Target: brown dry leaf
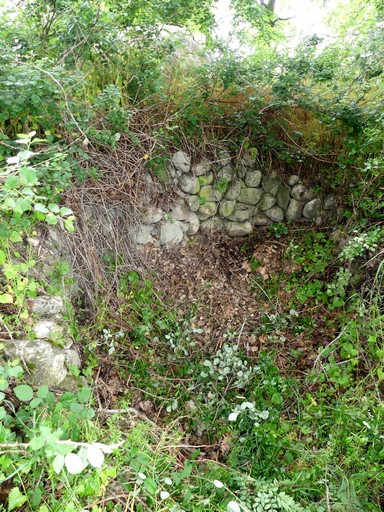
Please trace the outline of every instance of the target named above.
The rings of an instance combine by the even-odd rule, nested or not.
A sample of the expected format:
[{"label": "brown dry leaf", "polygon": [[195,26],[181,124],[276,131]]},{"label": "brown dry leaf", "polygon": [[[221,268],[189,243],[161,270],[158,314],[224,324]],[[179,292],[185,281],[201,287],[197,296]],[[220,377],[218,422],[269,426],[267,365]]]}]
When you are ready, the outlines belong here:
[{"label": "brown dry leaf", "polygon": [[269,273],[266,267],[259,267],[257,270],[261,275],[264,280],[268,280],[270,277]]},{"label": "brown dry leaf", "polygon": [[243,263],[241,268],[245,270],[246,272],[251,273],[252,271],[252,269],[250,264],[246,259]]}]

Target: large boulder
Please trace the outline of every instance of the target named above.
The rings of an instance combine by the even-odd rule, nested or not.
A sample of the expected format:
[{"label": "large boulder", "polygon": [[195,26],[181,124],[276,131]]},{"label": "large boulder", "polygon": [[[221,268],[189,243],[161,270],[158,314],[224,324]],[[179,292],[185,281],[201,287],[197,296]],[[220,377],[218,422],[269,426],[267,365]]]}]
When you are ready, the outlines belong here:
[{"label": "large boulder", "polygon": [[[7,340],[3,341],[5,354],[8,360],[13,360],[18,359],[26,365],[29,370],[25,375],[26,380],[36,386],[46,385],[52,388],[65,388],[72,387],[69,383],[70,381],[68,372],[71,367],[76,369],[80,369],[80,359],[76,351],[72,349],[64,349],[53,345],[48,341],[40,339],[35,339],[31,340],[25,339],[20,339],[16,340]],[[76,388],[76,378],[73,383]],[[62,386],[64,381],[66,381],[66,385]]]}]

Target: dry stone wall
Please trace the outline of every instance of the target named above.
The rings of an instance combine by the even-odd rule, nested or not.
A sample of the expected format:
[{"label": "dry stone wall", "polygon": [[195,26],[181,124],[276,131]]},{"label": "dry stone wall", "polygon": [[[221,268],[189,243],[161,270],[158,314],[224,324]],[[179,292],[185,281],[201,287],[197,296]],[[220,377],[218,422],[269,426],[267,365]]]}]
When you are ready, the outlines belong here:
[{"label": "dry stone wall", "polygon": [[319,223],[335,206],[334,197],[329,195],[323,198],[316,197],[312,189],[302,182],[299,176],[293,174],[284,180],[280,177],[268,174],[259,169],[255,159],[246,153],[235,165],[226,150],[221,150],[215,163],[204,159],[192,166],[190,156],[181,150],[172,155],[169,173],[178,198],[168,212],[159,207],[149,207],[143,216],[141,224],[134,229],[133,237],[136,244],[143,245],[150,243],[161,245],[179,244],[185,236],[192,236],[199,232],[206,233],[224,232],[231,237],[249,236],[256,228],[276,223],[304,221]]}]

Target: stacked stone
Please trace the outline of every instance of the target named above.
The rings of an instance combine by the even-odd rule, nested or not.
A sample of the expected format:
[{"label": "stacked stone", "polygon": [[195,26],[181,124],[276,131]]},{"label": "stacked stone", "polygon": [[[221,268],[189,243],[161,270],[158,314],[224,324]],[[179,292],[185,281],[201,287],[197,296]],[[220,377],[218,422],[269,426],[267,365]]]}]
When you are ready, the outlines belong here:
[{"label": "stacked stone", "polygon": [[167,213],[158,208],[148,210],[142,226],[138,227],[134,235],[137,244],[154,243],[166,245],[182,242],[184,235],[191,236],[199,231],[203,233],[225,232],[230,236],[243,236],[251,234],[255,227],[266,226],[275,222],[306,220],[320,222],[322,212],[333,208],[333,199],[329,196],[324,200],[314,196],[312,189],[308,187],[295,175],[290,176],[286,183],[279,177],[267,175],[257,168],[255,159],[248,154],[244,155],[236,167],[232,165],[232,159],[227,150],[221,150],[215,163],[204,160],[192,166],[190,158],[184,151],[177,151],[171,158],[170,174],[181,200]]}]

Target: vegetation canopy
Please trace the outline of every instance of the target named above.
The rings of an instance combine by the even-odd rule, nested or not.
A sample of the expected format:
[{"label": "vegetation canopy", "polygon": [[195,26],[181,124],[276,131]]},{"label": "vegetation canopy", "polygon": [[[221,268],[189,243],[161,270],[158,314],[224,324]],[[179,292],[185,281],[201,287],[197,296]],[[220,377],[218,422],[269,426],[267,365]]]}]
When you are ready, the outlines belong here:
[{"label": "vegetation canopy", "polygon": [[[0,511],[73,512],[141,511],[200,512],[378,512],[384,509],[384,475],[383,386],[384,382],[383,225],[384,197],[384,5],[381,0],[311,1],[313,12],[328,13],[323,22],[329,35],[300,35],[294,25],[296,2],[285,1],[292,15],[284,15],[279,1],[232,0],[231,39],[217,33],[220,3],[209,0],[2,0],[0,10]],[[163,203],[173,200],[171,156],[180,149],[196,163],[208,158],[216,164],[225,153],[238,166],[247,157],[268,175],[298,178],[333,205],[332,218],[322,223],[272,222],[254,235],[238,239],[198,236],[173,248],[140,252],[123,233],[121,223],[133,229],[142,217],[140,194],[154,182]],[[53,351],[74,341],[82,360],[82,370],[67,363],[77,386],[65,391],[30,381],[34,368],[22,359],[5,357],[7,343],[17,348],[23,339],[38,341],[31,306],[37,297],[64,296],[68,334],[54,332],[49,342]],[[105,236],[101,214],[97,229],[89,229],[89,210],[101,208],[109,220],[116,208],[122,213]],[[55,235],[52,250],[57,260],[45,262],[38,241]],[[212,192],[221,197],[229,185],[223,175]]]}]

